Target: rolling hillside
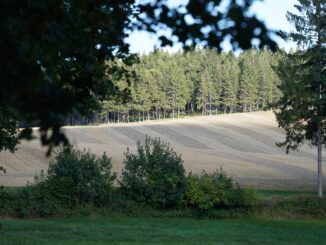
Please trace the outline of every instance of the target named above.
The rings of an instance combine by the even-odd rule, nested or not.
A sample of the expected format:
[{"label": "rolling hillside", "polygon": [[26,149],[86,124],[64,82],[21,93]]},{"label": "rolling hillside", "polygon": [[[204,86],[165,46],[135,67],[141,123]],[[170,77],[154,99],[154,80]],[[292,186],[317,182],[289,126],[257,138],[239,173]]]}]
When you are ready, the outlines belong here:
[{"label": "rolling hillside", "polygon": [[[143,141],[146,135],[158,137],[167,142],[178,152],[182,154],[186,170],[197,172],[203,170],[212,171],[222,166],[225,171],[243,185],[251,185],[264,188],[312,188],[315,180],[315,149],[306,144],[297,152],[292,152],[287,156],[284,150],[277,147],[274,143],[284,140],[284,132],[277,127],[274,114],[270,112],[255,112],[227,115],[188,118],[176,120],[152,121],[137,123],[91,127],[69,127],[64,128],[72,143],[81,149],[87,148],[98,155],[105,151],[112,159],[115,171],[121,171],[123,154],[128,146],[134,152],[137,140]],[[41,147],[39,141],[35,140],[31,142],[23,142],[15,154],[0,152],[0,164],[7,169],[7,174],[0,174],[0,184],[16,186],[25,184],[27,180],[33,180],[33,176],[42,169],[46,170],[49,160],[45,156],[46,149]]]}]

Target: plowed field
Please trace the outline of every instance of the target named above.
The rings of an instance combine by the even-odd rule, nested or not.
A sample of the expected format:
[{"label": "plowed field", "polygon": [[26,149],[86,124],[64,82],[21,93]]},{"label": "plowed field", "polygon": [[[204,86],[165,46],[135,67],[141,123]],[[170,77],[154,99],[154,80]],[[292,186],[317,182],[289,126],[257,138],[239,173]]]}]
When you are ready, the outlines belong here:
[{"label": "plowed field", "polygon": [[[261,188],[310,188],[314,185],[316,168],[316,149],[306,144],[296,152],[291,152],[287,156],[284,149],[276,147],[275,143],[284,140],[284,131],[278,128],[274,114],[270,112],[254,112],[252,113],[238,113],[238,114],[188,118],[172,120],[150,121],[136,123],[90,127],[68,127],[64,129],[73,144],[82,149],[88,149],[97,154],[101,154],[105,151],[111,157],[115,171],[121,171],[123,155],[128,146],[134,152],[137,140],[143,141],[146,135],[154,137],[159,137],[164,141],[169,142],[176,151],[182,154],[186,170],[197,172],[203,170],[212,171],[222,166],[225,171],[240,183],[244,185],[251,185]],[[46,170],[49,162],[45,155],[46,149],[41,147],[38,140],[22,143],[15,154],[0,152],[0,164],[8,170],[6,174],[0,174],[0,184],[15,186],[25,184],[27,180],[33,180],[33,176],[42,169]]]}]

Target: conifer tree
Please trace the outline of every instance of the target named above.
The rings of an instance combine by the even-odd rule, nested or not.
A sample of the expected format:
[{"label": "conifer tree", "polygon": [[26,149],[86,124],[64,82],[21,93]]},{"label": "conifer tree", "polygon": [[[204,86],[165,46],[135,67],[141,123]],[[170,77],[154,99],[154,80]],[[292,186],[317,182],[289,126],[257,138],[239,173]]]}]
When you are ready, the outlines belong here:
[{"label": "conifer tree", "polygon": [[190,87],[191,85],[191,91],[190,108],[192,112],[193,112],[201,107],[197,105],[198,98],[197,100],[197,97],[199,92],[199,88],[200,80],[199,78],[201,73],[201,68],[202,68],[200,64],[201,61],[199,52],[195,50],[191,50],[186,53],[185,56],[187,63],[185,67],[185,74],[188,80],[192,81],[191,82]]},{"label": "conifer tree", "polygon": [[274,68],[276,66],[278,57],[268,50],[261,50],[257,55],[257,66],[258,74],[257,72],[258,84],[258,99],[257,103],[258,107],[257,109],[264,109],[270,107],[272,104],[279,96],[278,86],[280,85],[280,80],[277,75]]},{"label": "conifer tree", "polygon": [[228,109],[230,113],[234,112],[236,108],[237,102],[238,81],[239,77],[239,72],[240,72],[237,60],[236,59],[232,53],[229,53],[229,54],[221,56],[221,72],[222,94],[222,104],[224,109],[224,113],[226,113]]},{"label": "conifer tree", "polygon": [[326,4],[325,0],[299,0],[299,4],[295,6],[300,14],[288,13],[288,20],[296,26],[296,32],[288,33],[288,37],[295,41],[301,47],[298,51],[288,57],[284,62],[280,64],[280,75],[283,81],[281,88],[283,95],[279,103],[279,110],[276,110],[276,115],[279,126],[283,127],[286,131],[286,140],[279,145],[286,146],[287,153],[291,149],[296,149],[307,139],[317,146],[317,168],[318,196],[323,197],[322,186],[322,145],[326,143],[325,137],[326,127],[326,42]]},{"label": "conifer tree", "polygon": [[207,59],[209,55],[209,51],[202,50],[198,50],[196,56],[199,61],[199,75],[198,73],[197,78],[196,89],[197,87],[196,101],[198,105],[198,108],[202,110],[202,115],[206,115],[207,111],[207,105],[208,105],[211,98],[211,96],[213,85],[211,77],[210,64],[209,59]]},{"label": "conifer tree", "polygon": [[239,102],[243,109],[243,111],[251,111],[257,109],[257,104],[259,99],[258,92],[259,86],[258,69],[258,61],[257,59],[260,54],[261,53],[257,53],[257,50],[250,50],[242,55],[240,59],[241,74],[239,84]]}]

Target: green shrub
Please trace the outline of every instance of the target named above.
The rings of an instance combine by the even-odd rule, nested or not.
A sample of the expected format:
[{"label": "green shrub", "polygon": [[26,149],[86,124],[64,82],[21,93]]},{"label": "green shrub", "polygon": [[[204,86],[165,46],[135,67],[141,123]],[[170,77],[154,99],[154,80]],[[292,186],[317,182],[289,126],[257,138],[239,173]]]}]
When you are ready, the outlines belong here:
[{"label": "green shrub", "polygon": [[62,206],[71,207],[78,205],[93,206],[102,206],[107,204],[112,197],[113,183],[115,181],[117,174],[111,171],[112,167],[111,160],[105,153],[101,157],[97,157],[88,151],[81,151],[68,147],[63,149],[56,154],[54,159],[51,163],[45,180],[39,183],[45,182],[46,188],[56,199],[60,201]]},{"label": "green shrub", "polygon": [[309,217],[323,219],[326,217],[326,199],[321,199],[317,197],[302,196],[298,196],[296,197],[287,198],[284,200],[280,200],[278,204],[273,206],[275,210],[276,208],[278,212],[283,212],[291,217],[291,216],[300,218],[303,217]]},{"label": "green shrub", "polygon": [[14,210],[17,217],[21,218],[34,217],[47,217],[51,216],[60,212],[60,207],[58,201],[51,196],[49,192],[45,188],[43,184],[37,185],[28,185],[23,188],[19,189],[13,196],[14,200],[15,200],[12,204]]},{"label": "green shrub", "polygon": [[13,214],[14,212],[12,205],[12,204],[14,200],[13,194],[8,191],[7,189],[2,186],[0,188],[0,216],[9,216]]},{"label": "green shrub", "polygon": [[47,217],[58,213],[60,208],[57,201],[50,194],[46,189],[45,182],[39,181],[41,177],[43,180],[44,178],[43,172],[41,175],[36,178],[38,182],[33,184],[28,184],[24,187],[8,187],[0,191],[0,215],[9,216],[15,216],[20,218],[31,217]]},{"label": "green shrub", "polygon": [[113,192],[113,183],[116,178],[116,173],[111,171],[112,166],[110,158],[103,154],[102,157],[97,157],[89,152],[76,150],[70,147],[57,151],[50,165],[46,176],[42,170],[41,175],[35,176],[34,183],[18,189],[12,193],[8,192],[1,192],[0,197],[3,201],[3,205],[0,205],[0,214],[5,212],[9,213],[13,212],[18,217],[47,217],[55,215],[61,215],[66,216],[72,209],[86,207],[99,207],[108,206],[112,200]]},{"label": "green shrub", "polygon": [[212,173],[208,173],[204,171],[200,174],[196,174],[190,173],[187,177],[187,185],[188,187],[185,196],[186,201],[189,206],[197,208],[201,210],[209,210],[214,208],[237,207],[244,207],[253,205],[257,201],[257,197],[256,193],[252,190],[247,190],[242,188],[238,185],[233,183],[232,179],[226,176],[225,172],[221,169]]},{"label": "green shrub", "polygon": [[122,174],[122,179],[120,183],[121,189],[127,198],[138,202],[142,202],[160,208],[169,208],[178,206],[182,202],[184,194],[186,190],[186,182],[185,171],[183,165],[183,161],[180,155],[177,155],[169,145],[163,142],[158,138],[153,139],[146,137],[144,146],[140,144],[140,142],[137,143],[137,153],[135,154],[130,153],[129,148],[125,154],[124,167]]}]

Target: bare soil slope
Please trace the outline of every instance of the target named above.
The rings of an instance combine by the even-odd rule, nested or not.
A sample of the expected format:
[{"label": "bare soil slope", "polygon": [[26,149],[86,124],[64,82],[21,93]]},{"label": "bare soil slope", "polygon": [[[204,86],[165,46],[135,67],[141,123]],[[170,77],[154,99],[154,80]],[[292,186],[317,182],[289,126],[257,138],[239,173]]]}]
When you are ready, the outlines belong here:
[{"label": "bare soil slope", "polygon": [[[284,150],[277,147],[275,143],[284,140],[284,131],[277,127],[274,114],[270,112],[255,112],[223,115],[159,121],[92,127],[69,127],[64,128],[72,143],[81,149],[88,149],[97,154],[101,154],[105,151],[111,157],[115,171],[121,171],[123,155],[128,146],[134,152],[137,140],[143,141],[146,134],[155,137],[159,137],[163,140],[170,143],[174,149],[182,154],[186,170],[197,172],[203,170],[212,171],[222,166],[225,171],[242,184],[270,188],[310,188],[314,185],[316,160],[315,149],[307,145],[303,146],[298,152],[292,152],[287,156]],[[0,184],[7,185],[23,185],[28,180],[33,180],[33,176],[42,169],[46,170],[49,162],[45,155],[46,149],[42,148],[37,140],[30,142],[23,142],[15,154],[0,152],[0,164],[7,169],[7,174],[0,174]]]}]

